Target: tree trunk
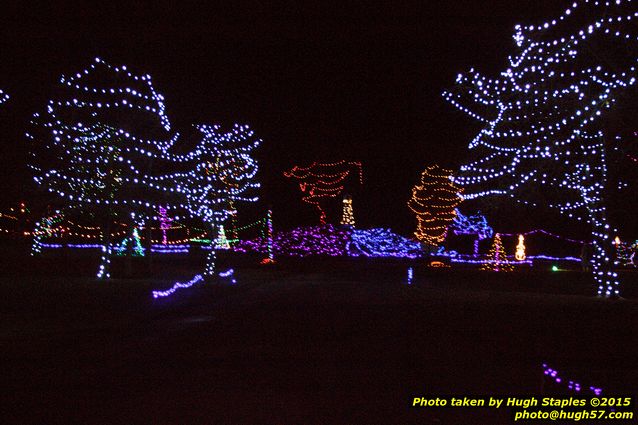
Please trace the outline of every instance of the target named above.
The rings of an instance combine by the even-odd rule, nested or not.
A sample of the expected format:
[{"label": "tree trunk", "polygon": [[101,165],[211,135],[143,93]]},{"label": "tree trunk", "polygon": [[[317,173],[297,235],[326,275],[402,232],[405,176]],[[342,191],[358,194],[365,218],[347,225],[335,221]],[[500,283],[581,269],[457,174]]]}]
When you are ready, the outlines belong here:
[{"label": "tree trunk", "polygon": [[216,226],[214,220],[211,224],[211,236],[210,241],[211,239],[210,247],[211,249],[207,256],[204,274],[204,279],[210,279],[215,276],[216,258],[216,238],[215,234]]},{"label": "tree trunk", "polygon": [[592,257],[590,261],[594,279],[597,284],[597,295],[609,298],[620,297],[618,276],[614,269],[614,263],[613,254],[614,252],[613,239],[609,233],[610,226],[607,221],[605,208],[598,203],[587,203],[587,208],[592,228],[592,240],[593,248]]},{"label": "tree trunk", "polygon": [[103,244],[102,248],[102,252],[101,261],[97,274],[97,279],[110,279],[111,248],[111,239],[110,218],[104,228],[104,233],[102,239]]}]

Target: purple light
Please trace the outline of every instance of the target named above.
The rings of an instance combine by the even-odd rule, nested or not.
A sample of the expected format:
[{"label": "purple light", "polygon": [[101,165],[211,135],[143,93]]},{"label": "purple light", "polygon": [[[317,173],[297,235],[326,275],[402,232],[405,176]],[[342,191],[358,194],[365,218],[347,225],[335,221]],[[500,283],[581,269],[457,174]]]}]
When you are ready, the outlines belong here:
[{"label": "purple light", "polygon": [[153,298],[157,298],[170,296],[174,293],[179,289],[186,288],[190,287],[199,282],[203,280],[202,275],[197,275],[187,283],[182,283],[176,282],[170,289],[163,291],[152,291]]},{"label": "purple light", "polygon": [[422,249],[421,244],[410,240],[394,233],[387,229],[376,228],[367,230],[352,230],[350,236],[350,240],[347,244],[347,255],[352,256],[381,257],[410,258],[419,258],[422,254]]},{"label": "purple light", "polygon": [[[340,256],[352,256],[410,258],[419,258],[422,254],[422,249],[420,244],[393,233],[389,230],[380,228],[365,230],[357,230],[350,228],[337,228],[329,224],[322,226],[299,228],[285,232],[280,232],[273,236],[272,243],[272,250],[278,255],[284,255],[302,257],[313,255]],[[234,249],[239,252],[252,252],[269,253],[269,239],[261,238],[239,243]]]},{"label": "purple light", "polygon": [[[544,375],[548,375],[553,378],[556,383],[560,384],[563,382],[562,378],[558,377],[558,371],[547,366],[547,363],[542,365]],[[567,388],[572,391],[579,392],[581,391],[581,385],[577,382],[572,380],[568,380]],[[602,389],[592,386],[588,387],[594,394],[598,396],[602,393]]]}]

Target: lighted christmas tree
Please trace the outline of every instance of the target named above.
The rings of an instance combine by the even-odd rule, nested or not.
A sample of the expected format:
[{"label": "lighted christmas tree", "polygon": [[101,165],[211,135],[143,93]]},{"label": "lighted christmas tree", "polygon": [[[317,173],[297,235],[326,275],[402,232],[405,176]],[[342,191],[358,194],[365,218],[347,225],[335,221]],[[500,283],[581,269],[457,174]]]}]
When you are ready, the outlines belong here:
[{"label": "lighted christmas tree", "polygon": [[594,245],[592,268],[599,295],[619,296],[617,275],[612,269],[612,241],[606,215],[605,190],[607,183],[606,143],[609,138],[603,131],[602,119],[628,89],[636,84],[638,47],[635,23],[636,5],[630,1],[601,1],[581,0],[575,2],[559,16],[538,24],[515,27],[514,39],[517,49],[498,79],[486,78],[473,70],[457,77],[457,88],[443,94],[448,101],[485,125],[468,146],[475,151],[475,161],[463,166],[454,181],[465,188],[464,199],[473,199],[492,195],[505,196],[528,205],[540,205],[555,208],[569,217],[588,222],[591,226]]},{"label": "lighted christmas tree", "polygon": [[355,221],[353,211],[352,203],[352,199],[349,195],[344,197],[343,202],[343,207],[341,223],[343,225],[355,226]]},{"label": "lighted christmas tree", "polygon": [[226,250],[230,249],[230,245],[228,239],[227,239],[223,224],[219,226],[218,236],[217,236],[215,248],[217,249],[221,249]]},{"label": "lighted christmas tree", "polygon": [[518,243],[516,247],[516,251],[515,256],[516,260],[521,261],[525,260],[526,256],[525,251],[524,236],[519,234],[518,239]]},{"label": "lighted christmas tree", "polygon": [[508,260],[499,234],[496,233],[494,239],[492,246],[488,255],[488,259],[485,263],[481,268],[481,270],[497,271],[512,271],[513,267]]},{"label": "lighted christmas tree", "polygon": [[451,171],[443,169],[435,165],[429,167],[422,173],[420,181],[412,190],[412,197],[408,203],[408,207],[416,214],[417,224],[415,235],[418,240],[430,246],[437,246],[445,240],[448,227],[453,221],[456,215],[455,209],[461,201],[459,194],[460,190],[451,180]]},{"label": "lighted christmas tree", "polygon": [[346,179],[351,175],[353,171],[357,172],[359,184],[362,184],[362,168],[361,163],[342,160],[332,163],[314,163],[307,167],[294,166],[290,171],[284,172],[284,176],[298,180],[300,189],[304,194],[303,201],[315,206],[320,213],[320,224],[326,224],[327,220],[327,215],[325,209],[326,202],[330,199],[339,196],[344,190]]},{"label": "lighted christmas tree", "polygon": [[[44,113],[34,115],[32,130],[26,135],[31,143],[32,160],[30,164],[36,183],[66,202],[68,208],[81,213],[102,227],[102,258],[97,277],[109,278],[112,227],[120,220],[134,214],[140,222],[148,221],[161,208],[174,217],[178,214],[206,223],[211,236],[235,208],[230,208],[230,202],[255,201],[256,196],[248,196],[248,192],[260,186],[253,181],[258,168],[251,151],[260,143],[248,126],[236,125],[226,132],[219,126],[197,125],[200,138],[187,153],[182,147],[174,148],[180,134],[171,132],[170,122],[164,111],[163,96],[156,91],[149,75],[134,75],[125,66],[115,67],[98,58],[86,70],[60,80],[59,97],[48,102]],[[214,272],[214,249],[211,249],[206,268],[207,276]]]}]

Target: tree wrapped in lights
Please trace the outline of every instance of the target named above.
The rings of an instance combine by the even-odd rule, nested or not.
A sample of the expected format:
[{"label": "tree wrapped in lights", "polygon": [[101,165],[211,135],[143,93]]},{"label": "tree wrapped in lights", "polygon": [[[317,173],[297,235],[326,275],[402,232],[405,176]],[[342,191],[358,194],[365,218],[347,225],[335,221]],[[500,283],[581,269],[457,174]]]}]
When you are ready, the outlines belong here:
[{"label": "tree wrapped in lights", "polygon": [[513,271],[513,266],[509,262],[506,255],[501,239],[500,234],[496,233],[494,239],[492,246],[488,255],[488,259],[481,268],[481,270],[496,271]]},{"label": "tree wrapped in lights", "polygon": [[459,194],[460,189],[454,185],[451,179],[451,171],[440,168],[437,164],[426,168],[422,173],[420,181],[412,190],[412,197],[408,202],[408,207],[416,214],[417,224],[415,235],[418,240],[430,246],[437,246],[445,240],[448,227],[453,221],[456,215],[456,208],[461,201]]},{"label": "tree wrapped in lights", "polygon": [[[108,278],[111,252],[110,227],[120,218],[135,215],[141,224],[162,207],[165,221],[177,219],[181,213],[208,224],[211,235],[235,209],[229,206],[232,201],[255,201],[256,197],[248,197],[246,192],[260,186],[253,181],[257,171],[257,163],[250,154],[260,142],[247,126],[235,125],[227,132],[219,126],[198,125],[200,139],[187,154],[181,146],[177,152],[174,146],[180,134],[171,132],[171,124],[165,112],[164,97],[155,90],[150,75],[134,75],[124,66],[115,68],[98,58],[85,71],[60,79],[59,98],[49,101],[43,114],[34,114],[32,129],[26,136],[31,143],[32,160],[30,164],[35,182],[67,202],[67,209],[74,209],[88,215],[102,227],[102,259],[97,278]],[[214,250],[211,251],[206,268],[207,276],[214,272]]]},{"label": "tree wrapped in lights", "polygon": [[[455,106],[483,124],[483,128],[469,145],[478,159],[464,166],[454,180],[465,189],[463,197],[469,199],[495,195],[508,196],[523,204],[536,205],[543,204],[591,225],[594,248],[592,267],[600,296],[619,296],[617,275],[612,269],[612,246],[605,205],[605,188],[607,183],[606,138],[601,121],[623,92],[636,83],[636,66],[638,39],[635,29],[636,5],[630,1],[601,1],[579,0],[558,17],[537,25],[516,26],[514,37],[517,49],[499,79],[486,78],[473,70],[458,76],[456,89],[444,93],[444,97]],[[544,196],[542,200],[525,199],[525,195],[541,192]]]},{"label": "tree wrapped in lights", "polygon": [[327,223],[327,215],[325,211],[325,204],[330,198],[334,198],[338,196],[343,192],[346,180],[351,174],[353,170],[358,171],[359,184],[363,183],[362,170],[362,166],[360,162],[352,162],[343,160],[332,163],[319,163],[315,162],[307,167],[294,166],[291,170],[284,172],[284,176],[298,180],[300,189],[304,195],[303,201],[315,206],[318,210],[320,214],[320,222],[322,225]]}]

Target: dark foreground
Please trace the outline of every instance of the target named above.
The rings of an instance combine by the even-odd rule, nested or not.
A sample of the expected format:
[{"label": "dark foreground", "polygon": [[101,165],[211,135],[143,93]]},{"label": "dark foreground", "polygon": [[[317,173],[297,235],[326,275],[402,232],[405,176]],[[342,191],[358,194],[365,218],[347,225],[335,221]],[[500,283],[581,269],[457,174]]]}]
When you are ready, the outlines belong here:
[{"label": "dark foreground", "polygon": [[[545,362],[586,386],[597,385],[608,393],[638,395],[638,300],[631,298],[611,302],[591,297],[588,277],[579,272],[522,271],[507,275],[465,270],[432,270],[416,264],[413,285],[406,284],[407,263],[325,260],[268,267],[244,266],[236,269],[237,284],[222,280],[186,289],[165,300],[152,300],[149,290],[166,288],[175,280],[187,281],[195,272],[165,263],[157,278],[120,280],[102,284],[82,277],[60,278],[36,265],[32,273],[8,272],[0,284],[1,294],[0,360],[2,377],[2,424],[137,423],[170,424],[353,423],[512,424],[509,410],[460,410],[410,409],[414,395],[567,395],[567,389],[543,378],[541,364]],[[636,277],[626,276],[629,297],[635,294]]]}]

